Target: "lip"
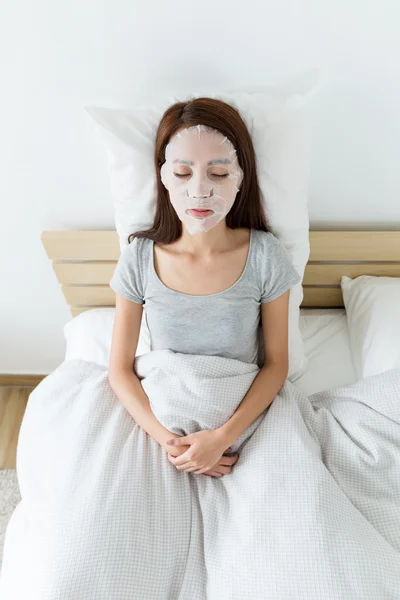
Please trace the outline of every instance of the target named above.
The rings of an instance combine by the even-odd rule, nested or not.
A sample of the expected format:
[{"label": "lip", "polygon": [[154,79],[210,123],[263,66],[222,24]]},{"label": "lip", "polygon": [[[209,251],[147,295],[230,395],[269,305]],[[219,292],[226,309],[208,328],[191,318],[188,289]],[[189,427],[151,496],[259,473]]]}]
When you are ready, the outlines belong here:
[{"label": "lip", "polygon": [[195,217],[199,218],[203,218],[212,214],[215,212],[209,209],[205,210],[192,209],[188,209],[188,213]]}]

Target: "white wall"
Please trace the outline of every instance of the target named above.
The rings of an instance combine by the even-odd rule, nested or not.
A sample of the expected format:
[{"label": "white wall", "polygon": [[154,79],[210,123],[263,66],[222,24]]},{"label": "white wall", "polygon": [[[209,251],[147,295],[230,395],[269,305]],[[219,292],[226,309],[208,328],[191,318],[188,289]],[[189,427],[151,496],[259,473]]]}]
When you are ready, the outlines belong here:
[{"label": "white wall", "polygon": [[65,348],[62,327],[72,317],[39,237],[42,230],[114,228],[113,215],[106,171],[106,155],[82,106],[92,104],[126,108],[151,93],[194,89],[200,85],[224,89],[275,83],[311,67],[323,71],[323,84],[314,101],[313,166],[309,204],[311,228],[400,228],[400,171],[398,163],[400,142],[400,46],[398,30],[400,7],[396,0],[275,0],[268,2],[249,0],[185,2],[158,0],[91,0],[62,2],[53,0],[3,2],[0,15],[1,90],[0,99],[1,220],[0,225],[1,304],[0,319],[0,373],[50,373],[63,359]]}]

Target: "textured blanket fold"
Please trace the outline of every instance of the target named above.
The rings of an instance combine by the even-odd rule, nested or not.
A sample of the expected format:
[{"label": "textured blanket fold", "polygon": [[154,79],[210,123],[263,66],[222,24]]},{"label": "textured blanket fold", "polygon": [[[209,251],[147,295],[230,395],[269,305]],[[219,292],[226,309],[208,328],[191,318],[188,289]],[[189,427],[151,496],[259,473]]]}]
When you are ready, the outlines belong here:
[{"label": "textured blanket fold", "polygon": [[[148,397],[153,412],[162,425],[172,432],[182,436],[202,430],[216,429],[224,424],[233,414],[240,404],[258,373],[258,365],[218,356],[191,355],[165,350],[156,350],[135,358],[134,368]],[[252,434],[263,419],[266,409],[231,445],[233,451],[237,451]]]},{"label": "textured blanket fold", "polygon": [[[162,447],[133,421],[109,385],[107,370],[93,362],[67,360],[40,383],[30,395],[20,431],[17,450],[17,473],[22,499],[12,515],[6,531],[0,586],[0,600],[382,600],[400,600],[400,371],[392,370],[341,388],[306,396],[288,380],[267,410],[231,445],[241,453],[230,474],[217,478],[177,470]],[[221,357],[179,354],[165,349],[135,358],[135,367],[156,416],[169,430],[180,435],[221,425],[233,414],[258,372],[257,366]]]}]

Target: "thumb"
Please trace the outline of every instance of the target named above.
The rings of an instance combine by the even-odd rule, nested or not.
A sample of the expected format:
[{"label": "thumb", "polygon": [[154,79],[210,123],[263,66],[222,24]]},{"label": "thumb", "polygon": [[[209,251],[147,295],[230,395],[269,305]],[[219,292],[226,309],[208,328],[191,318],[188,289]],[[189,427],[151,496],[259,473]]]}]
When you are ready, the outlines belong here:
[{"label": "thumb", "polygon": [[177,445],[175,446],[182,445],[190,445],[192,441],[191,435],[187,435],[189,436],[184,436],[176,438],[169,439],[166,443],[169,445]]}]

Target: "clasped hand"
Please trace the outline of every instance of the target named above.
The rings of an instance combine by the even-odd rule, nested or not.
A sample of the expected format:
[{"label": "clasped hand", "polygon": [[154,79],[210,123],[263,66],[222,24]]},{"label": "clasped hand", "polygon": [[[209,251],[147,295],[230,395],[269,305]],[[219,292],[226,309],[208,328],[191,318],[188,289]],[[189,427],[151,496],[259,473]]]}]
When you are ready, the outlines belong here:
[{"label": "clasped hand", "polygon": [[178,457],[168,454],[168,458],[172,464],[174,464],[178,470],[200,474],[210,470],[218,463],[224,453],[227,449],[227,445],[218,432],[214,430],[203,430],[198,432],[177,438],[173,438],[167,441],[167,444],[172,446],[189,445],[188,449]]}]

